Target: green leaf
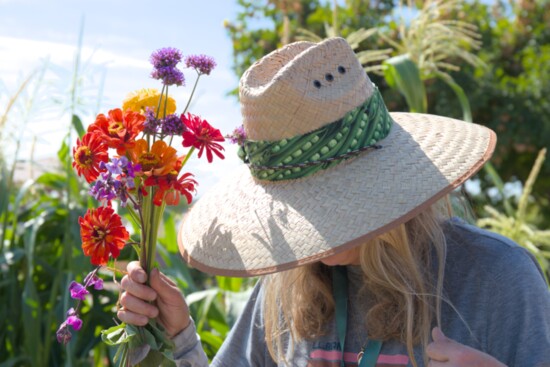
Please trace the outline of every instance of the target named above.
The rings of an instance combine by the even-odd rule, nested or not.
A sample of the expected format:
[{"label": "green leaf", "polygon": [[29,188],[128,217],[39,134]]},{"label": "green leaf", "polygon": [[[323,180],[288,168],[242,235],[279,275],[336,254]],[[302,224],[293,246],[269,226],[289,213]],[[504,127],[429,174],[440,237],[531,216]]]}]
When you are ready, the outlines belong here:
[{"label": "green leaf", "polygon": [[458,99],[462,109],[463,113],[463,120],[467,122],[472,122],[472,114],[470,104],[466,94],[463,89],[458,85],[450,75],[445,73],[437,72],[436,74],[438,78],[445,82],[455,93]]},{"label": "green leaf", "polygon": [[133,326],[122,323],[120,325],[114,326],[108,329],[101,331],[101,338],[103,342],[110,346],[113,346],[121,344],[127,343],[136,335],[136,330]]},{"label": "green leaf", "polygon": [[44,173],[34,182],[41,184],[49,188],[60,190],[66,189],[66,176],[58,173]]},{"label": "green leaf", "polygon": [[66,162],[68,158],[69,160],[70,154],[70,149],[68,145],[67,145],[65,141],[67,139],[64,139],[59,150],[57,154],[59,159],[62,162]]},{"label": "green leaf", "polygon": [[76,114],[73,114],[72,117],[72,126],[73,126],[81,139],[83,135],[84,135],[86,131],[85,130],[81,120]]},{"label": "green leaf", "polygon": [[208,344],[212,346],[216,349],[220,348],[223,342],[222,338],[208,331],[202,331],[200,334],[201,341]]},{"label": "green leaf", "polygon": [[[132,366],[139,364],[147,358],[148,354],[152,353],[151,346],[146,343],[143,343],[137,346],[132,346],[130,347],[128,356],[131,367]],[[149,366],[149,364],[143,363],[145,366]]]},{"label": "green leaf", "polygon": [[387,59],[384,63],[384,76],[389,86],[396,89],[405,97],[411,112],[427,113],[427,100],[425,88],[420,76],[420,72],[415,63],[411,60],[407,54],[404,54]]},{"label": "green leaf", "polygon": [[232,277],[216,276],[217,281],[220,288],[223,290],[234,292],[238,292],[240,290],[243,283],[243,279],[241,278]]}]

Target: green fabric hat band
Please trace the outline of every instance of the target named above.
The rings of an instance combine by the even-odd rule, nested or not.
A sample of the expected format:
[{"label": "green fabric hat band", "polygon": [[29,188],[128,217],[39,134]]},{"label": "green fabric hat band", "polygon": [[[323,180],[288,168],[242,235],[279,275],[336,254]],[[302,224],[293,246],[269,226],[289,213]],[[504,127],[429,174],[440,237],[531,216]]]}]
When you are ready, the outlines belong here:
[{"label": "green fabric hat band", "polygon": [[342,118],[309,133],[277,141],[259,141],[245,140],[239,150],[239,157],[248,165],[253,176],[261,180],[276,181],[301,178],[312,174],[320,170],[329,168],[366,150],[382,148],[375,144],[387,136],[391,128],[393,121],[377,88],[375,88],[373,93],[363,104],[349,112]]}]

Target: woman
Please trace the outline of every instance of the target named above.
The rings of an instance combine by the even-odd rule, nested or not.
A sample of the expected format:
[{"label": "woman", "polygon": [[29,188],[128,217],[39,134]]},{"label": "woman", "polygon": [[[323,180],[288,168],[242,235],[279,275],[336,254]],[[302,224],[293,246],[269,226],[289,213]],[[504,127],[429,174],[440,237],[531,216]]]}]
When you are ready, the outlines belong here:
[{"label": "woman", "polygon": [[[438,116],[398,113],[389,114],[375,86],[370,82],[345,40],[335,38],[316,44],[305,42],[293,43],[264,57],[252,66],[241,78],[240,92],[245,138],[241,138],[240,156],[248,164],[199,200],[185,217],[178,238],[183,257],[198,269],[218,275],[241,276],[265,275],[257,285],[246,307],[212,365],[253,366],[535,366],[550,362],[550,296],[542,274],[529,254],[511,241],[451,218],[444,197],[476,172],[489,159],[495,145],[495,134],[484,127]],[[124,291],[118,316],[122,321],[143,326],[149,317],[157,317],[176,342],[178,365],[208,365],[183,297],[173,282],[156,270],[151,273],[150,287],[145,286],[146,274],[133,262],[122,282]]]}]

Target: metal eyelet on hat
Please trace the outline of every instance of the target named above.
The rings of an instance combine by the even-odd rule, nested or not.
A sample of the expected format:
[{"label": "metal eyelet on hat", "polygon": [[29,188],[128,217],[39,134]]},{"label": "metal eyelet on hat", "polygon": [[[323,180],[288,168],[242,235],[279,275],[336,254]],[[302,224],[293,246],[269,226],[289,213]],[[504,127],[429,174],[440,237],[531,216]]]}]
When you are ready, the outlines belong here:
[{"label": "metal eyelet on hat", "polygon": [[346,68],[340,65],[339,67],[338,65],[338,72],[341,74],[345,74],[346,72]]},{"label": "metal eyelet on hat", "polygon": [[316,80],[314,80],[313,83],[315,87],[319,89],[319,87],[320,89],[322,85],[320,81]]},{"label": "metal eyelet on hat", "polygon": [[330,82],[332,82],[334,80],[334,76],[330,73],[328,73],[325,75],[325,79]]}]

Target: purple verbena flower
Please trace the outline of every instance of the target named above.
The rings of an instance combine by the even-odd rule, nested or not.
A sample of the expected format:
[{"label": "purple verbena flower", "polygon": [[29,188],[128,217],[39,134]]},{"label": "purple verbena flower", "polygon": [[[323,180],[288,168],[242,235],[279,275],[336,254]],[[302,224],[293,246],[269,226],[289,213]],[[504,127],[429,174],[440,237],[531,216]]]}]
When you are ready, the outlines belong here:
[{"label": "purple verbena flower", "polygon": [[[133,163],[129,161],[126,167],[126,173],[129,179],[130,178],[135,178],[135,174],[139,172],[141,172],[141,165],[139,164],[133,164]],[[127,185],[128,187],[133,188],[134,188],[134,184],[133,180],[128,180]]]},{"label": "purple verbena flower", "polygon": [[105,170],[107,172],[102,172],[90,189],[89,194],[99,201],[110,201],[116,198],[119,198],[123,207],[127,205],[128,195],[128,190],[135,188],[134,180],[136,172],[141,171],[141,165],[137,164],[135,165],[123,156],[118,158],[112,158],[110,163],[100,162],[100,169]]},{"label": "purple verbena flower", "polygon": [[123,156],[119,158],[115,157],[111,158],[111,162],[105,164],[106,169],[113,175],[121,175],[123,172],[123,168],[127,165],[128,161],[129,160],[125,157]]},{"label": "purple verbena flower", "polygon": [[165,67],[156,68],[151,74],[151,77],[155,79],[162,80],[163,84],[167,86],[172,85],[182,86],[185,85],[185,79],[184,75],[181,71],[174,67],[167,66]]},{"label": "purple verbena flower", "polygon": [[205,55],[190,55],[185,58],[186,67],[190,68],[194,68],[200,74],[204,74],[209,75],[212,70],[216,67],[216,62],[212,57]]},{"label": "purple verbena flower", "polygon": [[177,135],[181,136],[184,132],[185,126],[181,120],[180,117],[175,114],[171,114],[162,119],[162,133],[166,135]]},{"label": "purple verbena flower", "polygon": [[175,48],[168,47],[162,48],[157,50],[153,52],[150,58],[150,61],[157,70],[164,67],[174,67],[182,60],[182,55],[180,51]]},{"label": "purple verbena flower", "polygon": [[79,283],[72,281],[69,287],[69,290],[72,298],[75,299],[84,300],[86,295],[89,294],[89,293],[84,286]]},{"label": "purple verbena flower", "polygon": [[161,123],[161,121],[155,117],[155,113],[151,108],[147,107],[146,110],[145,115],[146,119],[144,125],[144,133],[149,134],[156,134]]},{"label": "purple verbena flower", "polygon": [[89,194],[99,201],[111,201],[117,197],[117,182],[113,179],[111,173],[102,173],[90,189]]},{"label": "purple verbena flower", "polygon": [[232,134],[226,136],[230,141],[233,144],[237,144],[242,145],[246,139],[246,133],[242,124],[241,126],[237,127],[232,133]]}]

